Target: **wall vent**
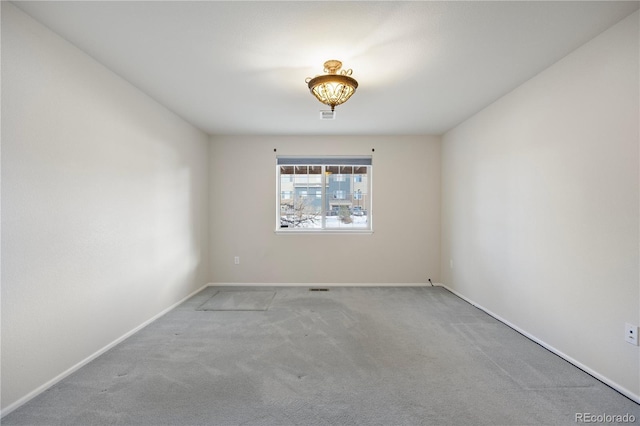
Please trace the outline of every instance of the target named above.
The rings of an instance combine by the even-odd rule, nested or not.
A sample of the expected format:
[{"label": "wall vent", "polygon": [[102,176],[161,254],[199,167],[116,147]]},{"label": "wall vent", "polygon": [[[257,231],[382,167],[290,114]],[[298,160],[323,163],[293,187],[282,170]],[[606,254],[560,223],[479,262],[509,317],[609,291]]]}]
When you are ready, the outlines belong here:
[{"label": "wall vent", "polygon": [[329,289],[327,288],[309,288],[309,291],[329,291]]},{"label": "wall vent", "polygon": [[323,120],[334,120],[335,118],[335,111],[327,110],[321,110],[320,113],[320,119]]}]

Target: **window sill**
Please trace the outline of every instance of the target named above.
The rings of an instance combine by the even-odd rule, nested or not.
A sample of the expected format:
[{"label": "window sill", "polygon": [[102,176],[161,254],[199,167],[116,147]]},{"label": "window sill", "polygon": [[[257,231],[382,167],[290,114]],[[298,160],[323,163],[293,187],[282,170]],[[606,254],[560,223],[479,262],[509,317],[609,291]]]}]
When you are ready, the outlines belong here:
[{"label": "window sill", "polygon": [[357,230],[359,229],[293,229],[289,229],[285,230],[277,229],[273,232],[278,235],[305,234],[315,234],[324,235],[331,234],[335,235],[339,234],[341,235],[350,234],[369,235],[373,234],[373,230],[367,229]]}]

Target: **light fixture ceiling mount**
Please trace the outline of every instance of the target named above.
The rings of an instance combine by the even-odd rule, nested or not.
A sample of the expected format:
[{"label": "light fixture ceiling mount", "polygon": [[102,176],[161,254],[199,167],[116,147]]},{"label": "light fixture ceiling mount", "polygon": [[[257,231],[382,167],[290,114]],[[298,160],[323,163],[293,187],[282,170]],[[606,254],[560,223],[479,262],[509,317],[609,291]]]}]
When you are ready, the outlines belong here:
[{"label": "light fixture ceiling mount", "polygon": [[335,107],[347,101],[353,94],[358,86],[357,81],[351,77],[352,71],[351,69],[340,71],[343,63],[337,60],[329,60],[324,63],[324,71],[328,74],[317,76],[311,79],[310,77],[305,80],[312,94],[322,103],[330,106],[333,112]]}]

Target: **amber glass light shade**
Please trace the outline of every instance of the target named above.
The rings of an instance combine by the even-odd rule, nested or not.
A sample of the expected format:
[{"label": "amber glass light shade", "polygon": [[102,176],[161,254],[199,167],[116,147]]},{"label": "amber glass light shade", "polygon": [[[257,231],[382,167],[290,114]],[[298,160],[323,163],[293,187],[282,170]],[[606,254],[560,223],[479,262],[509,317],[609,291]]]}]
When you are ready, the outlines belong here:
[{"label": "amber glass light shade", "polygon": [[342,63],[336,60],[329,60],[324,63],[324,70],[327,74],[305,79],[312,94],[322,103],[330,106],[332,111],[339,105],[347,101],[353,94],[359,85],[356,80],[350,76],[352,73],[352,69],[340,71]]}]

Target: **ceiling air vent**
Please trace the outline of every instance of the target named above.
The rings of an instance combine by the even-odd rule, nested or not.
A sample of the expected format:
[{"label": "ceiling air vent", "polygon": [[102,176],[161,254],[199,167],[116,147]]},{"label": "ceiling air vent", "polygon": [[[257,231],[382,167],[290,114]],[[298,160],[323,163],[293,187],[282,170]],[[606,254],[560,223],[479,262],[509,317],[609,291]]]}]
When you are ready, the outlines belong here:
[{"label": "ceiling air vent", "polygon": [[334,120],[335,118],[335,111],[327,110],[321,110],[320,113],[320,119],[323,120]]}]

